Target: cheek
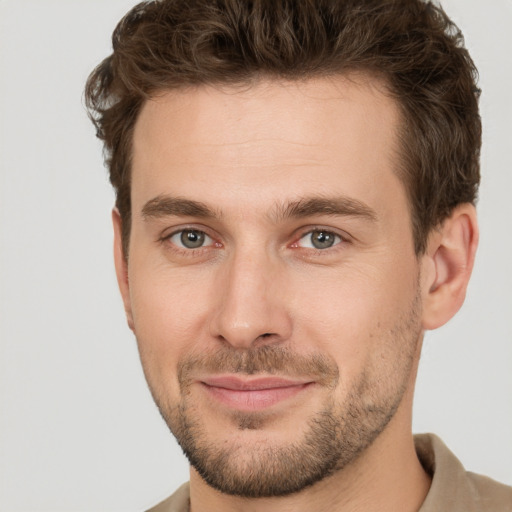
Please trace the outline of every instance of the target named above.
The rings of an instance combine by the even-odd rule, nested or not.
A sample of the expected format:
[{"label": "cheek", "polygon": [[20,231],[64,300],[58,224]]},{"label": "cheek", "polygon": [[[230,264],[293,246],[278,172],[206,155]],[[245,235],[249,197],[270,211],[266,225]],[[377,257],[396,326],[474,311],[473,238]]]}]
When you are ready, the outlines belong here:
[{"label": "cheek", "polygon": [[203,279],[192,280],[183,278],[168,269],[143,272],[139,270],[130,274],[130,291],[135,333],[145,371],[165,380],[176,376],[176,367],[180,359],[196,347],[204,343],[204,327],[207,323],[207,308],[211,301],[209,289]]},{"label": "cheek", "polygon": [[336,361],[342,374],[348,379],[354,379],[366,368],[392,359],[402,348],[407,339],[398,334],[408,329],[407,322],[412,313],[417,290],[417,271],[411,262],[390,263],[377,266],[361,265],[356,268],[345,267],[335,275],[312,274],[308,282],[303,281],[301,294],[296,293],[297,300],[294,315],[297,330],[302,333],[299,338],[308,342],[314,339],[318,349],[329,353]]}]

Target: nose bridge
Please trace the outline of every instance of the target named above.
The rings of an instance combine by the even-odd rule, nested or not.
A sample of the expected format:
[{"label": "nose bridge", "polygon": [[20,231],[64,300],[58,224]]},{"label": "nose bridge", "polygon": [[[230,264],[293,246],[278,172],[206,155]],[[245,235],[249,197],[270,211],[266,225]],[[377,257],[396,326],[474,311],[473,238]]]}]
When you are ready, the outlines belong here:
[{"label": "nose bridge", "polygon": [[234,251],[225,263],[226,267],[217,285],[220,291],[219,298],[211,329],[213,335],[238,348],[247,348],[256,343],[272,343],[288,338],[291,330],[291,324],[282,295],[277,291],[283,278],[283,273],[277,258],[273,257],[262,247],[250,250],[247,248]]}]

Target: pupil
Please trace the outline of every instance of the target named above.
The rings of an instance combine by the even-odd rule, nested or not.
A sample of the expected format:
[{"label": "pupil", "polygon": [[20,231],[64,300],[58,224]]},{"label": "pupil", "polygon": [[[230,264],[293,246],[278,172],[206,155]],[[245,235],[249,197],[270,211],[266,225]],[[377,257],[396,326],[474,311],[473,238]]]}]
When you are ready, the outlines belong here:
[{"label": "pupil", "polygon": [[312,233],[312,243],[315,248],[320,249],[328,248],[332,246],[334,242],[334,237],[331,233],[320,231]]},{"label": "pupil", "polygon": [[187,230],[182,232],[181,237],[181,241],[185,247],[190,248],[197,248],[202,246],[204,242],[204,233],[199,231],[191,230]]}]

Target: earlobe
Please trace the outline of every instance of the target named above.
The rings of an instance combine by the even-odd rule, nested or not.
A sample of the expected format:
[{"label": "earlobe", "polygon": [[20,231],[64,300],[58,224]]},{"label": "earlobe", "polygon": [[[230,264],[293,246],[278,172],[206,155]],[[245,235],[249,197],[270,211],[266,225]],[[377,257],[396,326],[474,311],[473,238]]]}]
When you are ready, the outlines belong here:
[{"label": "earlobe", "polygon": [[128,274],[128,263],[124,253],[122,235],[122,220],[118,210],[115,207],[112,211],[112,216],[114,232],[114,258],[116,273],[118,284],[122,298],[129,328],[134,332],[134,325],[131,304]]},{"label": "earlobe", "polygon": [[478,242],[478,230],[475,207],[470,204],[462,204],[455,208],[452,215],[430,234],[427,250],[423,258],[422,264],[423,328],[431,330],[440,327],[453,317],[463,304],[469,279],[472,271]]}]

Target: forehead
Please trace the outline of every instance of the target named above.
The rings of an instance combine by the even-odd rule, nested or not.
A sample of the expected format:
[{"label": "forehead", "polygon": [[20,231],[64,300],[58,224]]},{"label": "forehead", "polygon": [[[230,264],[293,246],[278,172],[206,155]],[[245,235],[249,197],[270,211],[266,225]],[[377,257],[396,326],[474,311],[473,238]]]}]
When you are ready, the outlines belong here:
[{"label": "forehead", "polygon": [[394,172],[397,160],[397,132],[399,117],[397,105],[387,94],[383,82],[364,76],[353,75],[345,77],[322,78],[293,82],[266,80],[252,85],[223,87],[204,86],[164,92],[147,101],[141,111],[134,130],[132,172],[132,201],[136,204],[160,194],[184,195],[209,193],[226,206],[238,195],[245,200],[267,199],[275,202],[287,194],[301,196],[311,193],[331,195],[336,192],[369,196],[379,182],[379,194],[385,193],[386,184],[401,187]]}]

